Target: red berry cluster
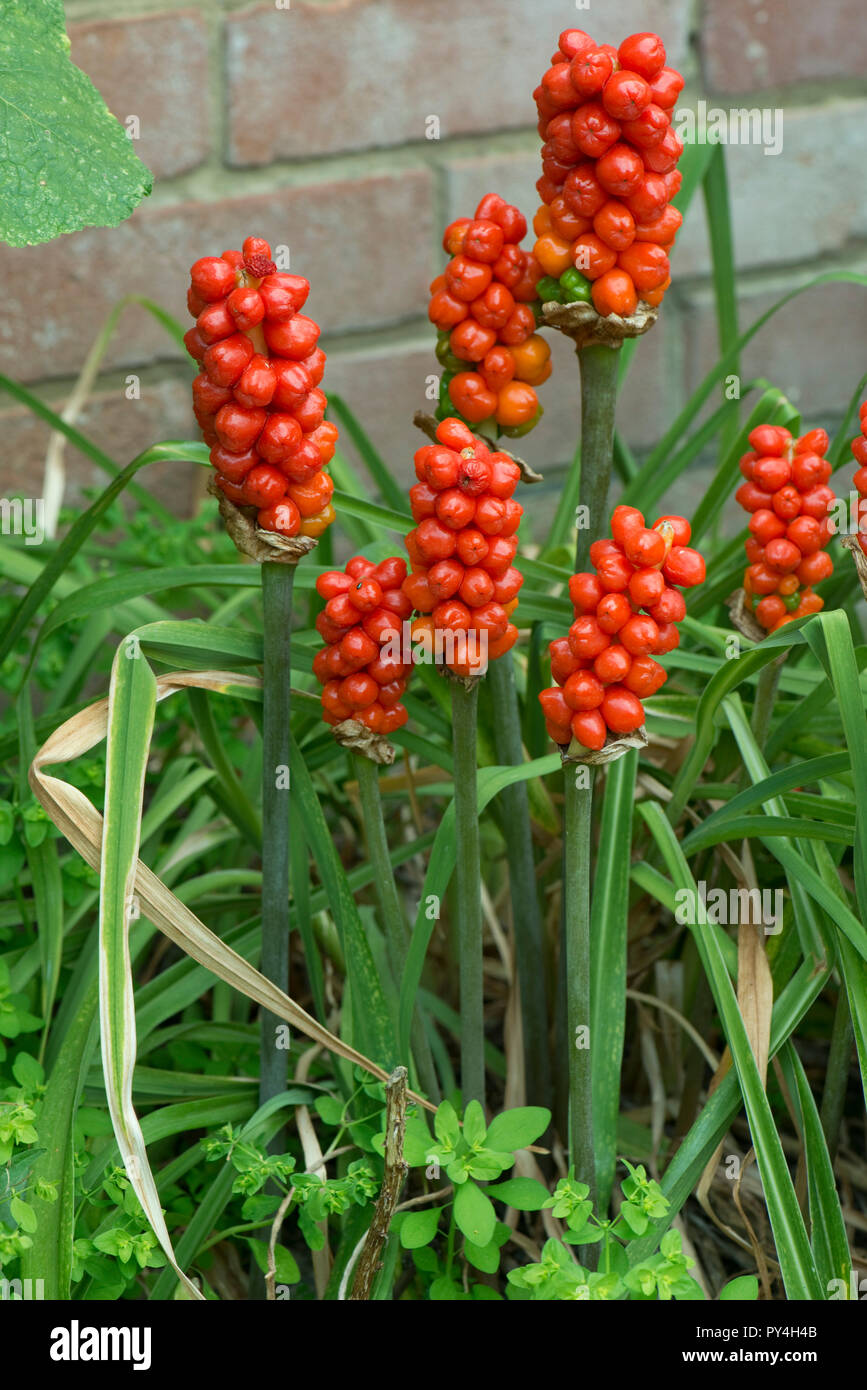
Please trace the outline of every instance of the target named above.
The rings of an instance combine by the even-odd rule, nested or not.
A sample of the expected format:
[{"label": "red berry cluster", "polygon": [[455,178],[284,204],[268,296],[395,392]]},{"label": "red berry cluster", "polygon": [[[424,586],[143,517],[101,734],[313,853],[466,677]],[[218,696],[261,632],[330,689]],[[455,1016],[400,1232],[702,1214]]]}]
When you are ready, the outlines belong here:
[{"label": "red berry cluster", "polygon": [[671,124],[671,112],[684,82],[680,74],[667,66],[663,41],[653,33],[638,33],[625,39],[618,49],[597,43],[582,30],[566,30],[560,35],[559,47],[535,92],[541,137],[543,174],[536,186],[549,214],[549,226],[542,230],[533,251],[547,275],[558,276],[573,266],[592,282],[592,299],[599,315],[632,315],[640,298],[651,305],[659,304],[671,280],[668,254],[682,219],[670,203],[683,181],[676,167],[684,146]]},{"label": "red berry cluster", "polygon": [[668,678],[664,668],[652,658],[675,649],[680,642],[676,624],[683,620],[687,610],[680,588],[696,586],[706,578],[704,558],[688,545],[692,528],[682,516],[662,516],[649,529],[638,509],[620,505],[614,510],[611,526],[613,540],[599,539],[590,546],[590,559],[596,571],[574,574],[568,586],[576,617],[567,636],[549,644],[554,686],[539,694],[549,736],[559,745],[568,745],[573,737],[587,749],[603,749],[609,732],[617,736],[632,733],[645,722],[641,698],[653,695]]},{"label": "red berry cluster", "polygon": [[457,218],[444,232],[443,247],[452,257],[444,272],[432,282],[429,317],[439,331],[437,355],[445,370],[442,383],[440,418],[453,414],[474,425],[493,419],[501,433],[523,434],[536,423],[541,413],[535,388],[550,375],[550,348],[535,332],[536,318],[530,304],[538,298],[536,287],[541,271],[533,256],[518,245],[526,233],[527,222],[519,210],[492,192],[481,199],[473,218]]},{"label": "red berry cluster", "polygon": [[828,511],[836,496],[827,483],[833,469],[824,456],[830,443],[825,429],[813,429],[796,440],[783,426],[760,425],[747,436],[752,449],[740,459],[740,470],[746,480],[736,491],[736,499],[751,515],[746,551],[748,562],[742,585],[753,604],[756,620],[767,632],[823,608],[823,601],[811,587],[830,576],[834,564],[825,549],[835,530]]},{"label": "red berry cluster", "polygon": [[333,455],[338,429],[324,419],[327,398],[320,389],[326,354],[318,348],[319,326],[300,312],[311,288],[306,278],[277,271],[268,242],[248,236],[241,251],[227,250],[219,257],[202,257],[192,266],[187,305],[197,324],[183,338],[188,350],[203,368],[192,384],[194,409],[222,491],[235,505],[256,507],[259,527],[286,536],[319,536],[334,519],[333,482],[323,470]]},{"label": "red berry cluster", "polygon": [[[851,443],[851,451],[859,466],[854,475],[853,482],[862,500],[867,496],[867,399],[859,407],[859,417],[861,429],[861,434],[855,437]],[[861,512],[866,510],[859,501],[859,523],[857,535],[859,545],[863,553],[867,556],[867,536],[862,532],[860,522]]]},{"label": "red berry cluster", "polygon": [[441,421],[436,432],[438,443],[421,447],[413,457],[419,482],[410,489],[411,510],[418,525],[405,537],[412,570],[402,587],[413,608],[424,616],[413,623],[413,638],[427,632],[435,641],[437,633],[477,633],[478,650],[445,662],[457,675],[468,676],[483,673],[488,659],[502,656],[517,641],[517,629],[510,621],[524,577],[514,565],[518,544],[516,533],[524,510],[512,495],[520,478],[520,467],[504,453],[493,452],[456,417]]},{"label": "red berry cluster", "polygon": [[409,617],[413,608],[401,589],[407,573],[406,561],[395,556],[377,565],[361,556],[348,561],[344,571],[329,571],[317,577],[316,590],[328,602],[316,621],[317,630],[328,645],[315,656],[312,670],[323,687],[321,697],[323,719],[332,726],[351,718],[359,721],[375,733],[390,734],[405,724],[409,715],[401,702],[412,666],[382,648],[401,639],[403,621]]}]

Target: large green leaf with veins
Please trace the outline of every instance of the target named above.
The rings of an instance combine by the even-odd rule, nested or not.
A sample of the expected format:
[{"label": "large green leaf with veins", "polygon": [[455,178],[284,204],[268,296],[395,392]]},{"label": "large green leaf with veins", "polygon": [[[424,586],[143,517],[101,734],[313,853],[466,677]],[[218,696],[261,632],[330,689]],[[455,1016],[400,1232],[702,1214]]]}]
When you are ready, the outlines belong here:
[{"label": "large green leaf with veins", "polygon": [[152,175],[137,156],[123,127],[109,111],[89,78],[70,61],[62,0],[0,0],[0,239],[15,247],[43,242],[90,225],[114,226],[123,221],[152,189]]}]

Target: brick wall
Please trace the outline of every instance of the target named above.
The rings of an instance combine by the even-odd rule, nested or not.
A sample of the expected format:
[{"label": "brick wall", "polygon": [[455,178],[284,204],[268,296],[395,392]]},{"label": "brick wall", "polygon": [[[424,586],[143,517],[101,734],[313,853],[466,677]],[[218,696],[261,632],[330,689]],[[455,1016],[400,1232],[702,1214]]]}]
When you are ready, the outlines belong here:
[{"label": "brick wall", "polygon": [[[605,42],[642,28],[658,29],[689,82],[681,106],[703,96],[710,105],[783,108],[784,144],[777,157],[752,144],[728,149],[742,328],[791,286],[832,267],[867,270],[867,186],[863,174],[867,102],[857,46],[862,0],[837,0],[831,11],[804,0],[594,0],[587,9],[556,0],[347,0],[240,5],[218,0],[173,7],[157,0],[67,0],[73,59],[90,75],[119,119],[140,118],[139,153],[155,174],[154,195],[120,229],[91,229],[40,248],[0,250],[5,297],[0,367],[56,404],[64,401],[106,313],[124,292],[145,295],[183,319],[188,266],[196,256],[238,244],[249,231],[290,247],[293,268],[313,282],[309,309],[321,324],[329,360],[325,385],[344,394],[392,465],[407,478],[417,438],[410,422],[435,363],[425,309],[428,281],[442,266],[439,236],[447,219],[471,211],[481,194],[493,188],[533,214],[539,149],[530,95],[563,27],[580,23]],[[641,343],[621,400],[621,428],[639,451],[653,442],[715,358],[705,214],[696,204],[674,255],[675,284],[656,330]],[[745,372],[771,377],[815,423],[837,417],[867,362],[867,315],[861,290],[846,286],[812,290],[758,335],[745,358]],[[164,330],[140,306],[125,309],[81,426],[123,462],[156,438],[196,437],[186,397],[190,371]],[[546,421],[521,451],[552,474],[571,454],[578,416],[577,375],[567,343],[554,334],[555,375],[542,391]],[[0,411],[6,445],[0,465],[0,492],[37,490],[47,435],[25,412]],[[187,510],[202,484],[201,469],[166,467],[153,484]],[[90,463],[70,452],[72,484],[99,481]],[[128,374],[141,380],[140,400],[125,398]],[[427,139],[431,116],[439,120],[439,139]]]}]

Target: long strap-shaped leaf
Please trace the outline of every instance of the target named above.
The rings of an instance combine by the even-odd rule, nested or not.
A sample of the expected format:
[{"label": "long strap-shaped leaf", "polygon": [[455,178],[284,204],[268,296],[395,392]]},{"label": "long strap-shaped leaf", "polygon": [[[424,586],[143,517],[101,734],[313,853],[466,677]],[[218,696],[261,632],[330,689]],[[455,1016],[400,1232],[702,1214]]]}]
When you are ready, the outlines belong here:
[{"label": "long strap-shaped leaf", "polygon": [[[192,1297],[202,1297],[176,1264],[131,1096],[135,1051],[135,1021],[127,931],[132,903],[182,950],[214,974],[331,1051],[386,1081],[385,1069],[335,1036],[210,931],[137,857],[144,776],[156,703],[187,687],[226,692],[259,686],[254,677],[217,671],[171,673],[156,678],[138,648],[122,644],[114,663],[110,695],[75,715],[54,732],[35,756],[29,772],[30,786],[47,813],[80,855],[102,875],[100,993],[104,1069],[115,1135],[133,1187],[171,1264]],[[46,766],[72,761],[108,737],[108,788],[118,787],[108,799],[106,822],[80,789],[45,772]],[[436,1107],[414,1093],[411,1098],[431,1111]]]},{"label": "long strap-shaped leaf", "polygon": [[204,1297],[178,1265],[149,1162],[144,1137],[132,1102],[132,1084],[136,1055],[135,1013],[129,937],[129,922],[139,914],[134,891],[146,770],[156,705],[156,679],[137,643],[118,646],[113,664],[108,707],[106,788],[100,873],[99,943],[99,1000],[102,1061],[110,1114],[121,1157],[140,1202],[167,1258],[190,1297],[200,1300]]},{"label": "long strap-shaped leaf", "polygon": [[[788,1299],[822,1300],[824,1295],[795,1190],[739,1005],[715,935],[699,926],[693,928],[693,935],[732,1055],[756,1153],[766,1204]],[[698,897],[696,885],[673,830],[658,803],[641,802],[638,808],[665,860],[674,884]]]}]

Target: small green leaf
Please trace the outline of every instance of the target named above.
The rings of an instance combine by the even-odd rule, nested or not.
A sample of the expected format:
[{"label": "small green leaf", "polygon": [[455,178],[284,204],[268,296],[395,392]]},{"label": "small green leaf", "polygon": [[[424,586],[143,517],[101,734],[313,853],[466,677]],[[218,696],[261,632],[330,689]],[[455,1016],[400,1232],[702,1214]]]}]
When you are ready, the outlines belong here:
[{"label": "small green leaf", "polygon": [[735,1278],[728,1282],[721,1290],[719,1294],[719,1301],[755,1301],[758,1296],[758,1278],[753,1275],[743,1275]]},{"label": "small green leaf", "polygon": [[537,1211],[543,1209],[549,1197],[547,1189],[535,1179],[526,1177],[516,1177],[486,1188],[488,1195],[519,1211]]},{"label": "small green leaf", "polygon": [[465,1110],[463,1127],[464,1139],[468,1145],[480,1144],[485,1139],[486,1127],[483,1109],[478,1101],[474,1100],[469,1102]]},{"label": "small green leaf", "polygon": [[495,1210],[490,1200],[474,1182],[468,1181],[457,1189],[454,1206],[455,1220],[458,1227],[467,1239],[477,1246],[486,1246],[492,1240],[496,1224]]},{"label": "small green leaf", "polygon": [[28,1090],[34,1090],[43,1084],[45,1079],[44,1070],[36,1058],[29,1054],[22,1052],[17,1055],[12,1068],[13,1074],[19,1085]]},{"label": "small green leaf", "polygon": [[433,1240],[436,1234],[442,1209],[437,1208],[429,1210],[405,1213],[400,1226],[399,1236],[401,1246],[405,1249],[415,1250],[427,1245]]},{"label": "small green leaf", "polygon": [[[275,1248],[275,1283],[290,1285],[300,1282],[301,1275],[297,1263],[289,1250],[278,1244]],[[267,1273],[268,1265],[268,1243],[248,1236],[248,1243],[258,1266],[263,1273]]]},{"label": "small green leaf", "polygon": [[13,1217],[19,1227],[28,1234],[32,1234],[37,1228],[37,1217],[32,1207],[17,1196],[13,1196],[10,1202],[10,1210]]},{"label": "small green leaf", "polygon": [[456,1112],[450,1102],[444,1100],[438,1108],[434,1120],[434,1127],[437,1138],[443,1146],[454,1148],[460,1136],[460,1129]]},{"label": "small green leaf", "polygon": [[328,1096],[319,1096],[314,1103],[316,1111],[324,1122],[331,1126],[337,1126],[341,1124],[343,1118],[344,1104],[339,1098]]},{"label": "small green leaf", "polygon": [[486,1144],[489,1149],[507,1150],[512,1152],[532,1144],[545,1130],[550,1122],[551,1116],[549,1111],[542,1107],[520,1107],[503,1112],[494,1118],[487,1130]]},{"label": "small green leaf", "polygon": [[485,1273],[492,1274],[496,1272],[499,1266],[500,1250],[496,1243],[492,1241],[484,1246],[478,1246],[467,1240],[464,1247],[464,1253],[467,1260],[472,1266]]}]

